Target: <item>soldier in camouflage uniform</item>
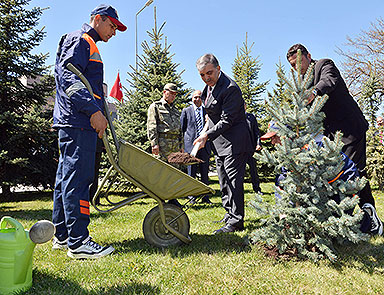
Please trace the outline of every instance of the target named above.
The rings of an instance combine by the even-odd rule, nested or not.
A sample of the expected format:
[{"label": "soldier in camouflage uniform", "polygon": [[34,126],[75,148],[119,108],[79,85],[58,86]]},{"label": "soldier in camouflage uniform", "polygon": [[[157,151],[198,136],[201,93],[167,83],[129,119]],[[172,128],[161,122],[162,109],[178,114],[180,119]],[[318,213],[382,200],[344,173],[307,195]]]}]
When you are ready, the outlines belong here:
[{"label": "soldier in camouflage uniform", "polygon": [[158,101],[152,103],[148,109],[147,126],[147,133],[152,149],[152,154],[161,158],[162,160],[167,162],[168,155],[174,152],[183,151],[183,145],[181,128],[180,123],[180,113],[173,104],[176,95],[178,91],[176,85],[172,83],[169,83],[164,86],[163,97]]}]

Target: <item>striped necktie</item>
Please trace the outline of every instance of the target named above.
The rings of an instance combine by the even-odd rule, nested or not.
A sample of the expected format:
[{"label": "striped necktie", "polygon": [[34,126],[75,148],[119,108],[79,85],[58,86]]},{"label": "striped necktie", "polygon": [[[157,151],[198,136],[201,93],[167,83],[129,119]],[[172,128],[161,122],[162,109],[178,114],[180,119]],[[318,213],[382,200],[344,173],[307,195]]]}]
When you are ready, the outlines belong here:
[{"label": "striped necktie", "polygon": [[200,108],[196,108],[195,113],[196,122],[197,130],[197,135],[199,136],[203,128],[203,125],[201,117]]}]

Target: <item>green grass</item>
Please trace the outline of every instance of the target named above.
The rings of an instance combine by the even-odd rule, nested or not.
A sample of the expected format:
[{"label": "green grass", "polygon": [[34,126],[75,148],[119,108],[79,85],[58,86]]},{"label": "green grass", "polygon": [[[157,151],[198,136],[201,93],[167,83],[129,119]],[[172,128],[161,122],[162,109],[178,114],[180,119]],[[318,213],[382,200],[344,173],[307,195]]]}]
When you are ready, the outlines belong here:
[{"label": "green grass", "polygon": [[[198,204],[187,212],[191,225],[190,233],[192,240],[192,244],[164,249],[154,248],[145,242],[142,232],[142,223],[147,212],[157,204],[151,199],[142,199],[111,213],[102,214],[92,209],[90,231],[95,240],[102,244],[111,244],[117,249],[113,255],[97,260],[71,260],[64,251],[52,251],[50,243],[36,246],[34,253],[33,272],[33,287],[24,294],[384,294],[384,237],[372,238],[370,242],[356,245],[346,246],[340,250],[339,260],[335,265],[326,260],[316,264],[309,261],[291,260],[275,260],[266,256],[259,245],[249,246],[245,244],[244,237],[258,226],[258,220],[252,208],[246,207],[246,231],[215,236],[211,233],[220,226],[211,222],[221,219],[225,213],[218,193],[212,199],[214,206]],[[52,206],[51,192],[31,201],[26,196],[24,200],[0,204],[0,216],[9,215],[18,219],[27,229],[40,219],[50,219]],[[384,217],[383,193],[375,192],[379,216]],[[271,193],[265,196],[272,198],[272,183],[262,183],[262,191]],[[246,201],[252,200],[251,185],[246,183]],[[218,192],[218,185],[216,181],[213,186]]]}]

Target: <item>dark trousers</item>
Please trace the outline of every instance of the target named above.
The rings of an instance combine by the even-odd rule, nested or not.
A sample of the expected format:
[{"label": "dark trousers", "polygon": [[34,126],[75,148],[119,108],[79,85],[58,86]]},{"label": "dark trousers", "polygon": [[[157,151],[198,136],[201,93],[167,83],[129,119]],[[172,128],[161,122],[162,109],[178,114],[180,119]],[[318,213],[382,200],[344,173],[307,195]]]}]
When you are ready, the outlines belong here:
[{"label": "dark trousers", "polygon": [[[349,143],[345,144],[342,150],[356,165],[359,171],[360,177],[367,175],[365,170],[366,164],[366,138],[365,133],[362,138],[355,140]],[[361,208],[364,203],[369,203],[375,206],[375,203],[369,182],[367,182],[365,186],[359,193],[360,200],[359,205]]]},{"label": "dark trousers", "polygon": [[225,219],[227,224],[239,227],[243,226],[244,218],[244,187],[243,187],[246,163],[249,153],[245,152],[245,153],[223,156],[215,156],[217,170],[222,198],[222,202],[223,206],[226,211]]},{"label": "dark trousers", "polygon": [[188,175],[189,175],[194,178],[196,177],[197,170],[199,169],[199,170],[201,177],[201,182],[206,183],[204,184],[209,184],[209,179],[208,175],[209,169],[209,155],[206,149],[204,148],[199,150],[196,156],[198,158],[204,161],[204,163],[196,164],[192,165],[188,165],[187,168]]},{"label": "dark trousers", "polygon": [[60,128],[58,132],[59,149],[60,153],[53,198],[53,208],[52,219],[56,229],[55,236],[62,241],[69,237],[68,246],[73,249],[81,245],[82,241],[89,236],[88,227],[90,221],[89,214],[89,189],[94,177],[94,170],[96,143],[97,133],[92,130],[84,130],[76,128]]},{"label": "dark trousers", "polygon": [[249,167],[250,174],[252,186],[254,191],[257,192],[261,191],[260,187],[260,183],[259,179],[258,172],[256,164],[256,160],[253,156],[253,152],[250,152],[247,161],[247,163]]}]

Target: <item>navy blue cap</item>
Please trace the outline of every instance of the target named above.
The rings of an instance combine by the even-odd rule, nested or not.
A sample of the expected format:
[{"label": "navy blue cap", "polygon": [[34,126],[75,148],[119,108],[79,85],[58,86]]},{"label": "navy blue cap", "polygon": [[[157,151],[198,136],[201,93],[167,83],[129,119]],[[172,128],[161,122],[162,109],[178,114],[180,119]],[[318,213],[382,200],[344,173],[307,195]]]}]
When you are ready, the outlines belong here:
[{"label": "navy blue cap", "polygon": [[117,11],[116,9],[109,5],[103,4],[101,4],[94,9],[92,10],[91,15],[104,15],[108,17],[117,27],[118,30],[120,31],[124,31],[128,28],[126,26],[119,21]]}]

